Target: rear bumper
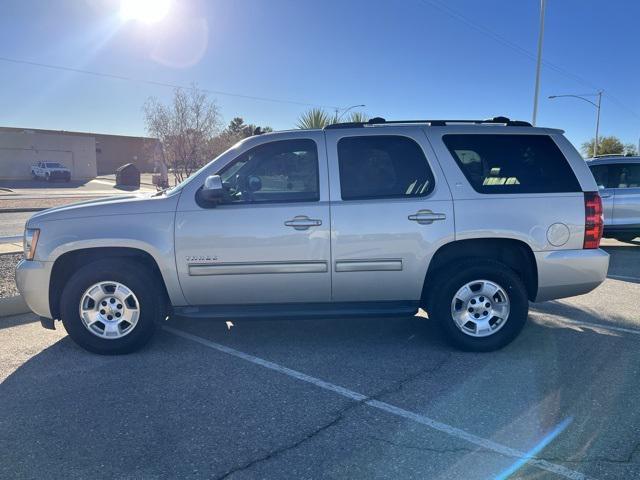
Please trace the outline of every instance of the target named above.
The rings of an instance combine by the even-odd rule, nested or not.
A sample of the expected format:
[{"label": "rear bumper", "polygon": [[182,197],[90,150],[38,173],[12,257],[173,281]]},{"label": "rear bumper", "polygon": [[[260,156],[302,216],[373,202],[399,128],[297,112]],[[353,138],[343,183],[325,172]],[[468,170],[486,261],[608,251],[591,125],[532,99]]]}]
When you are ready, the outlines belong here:
[{"label": "rear bumper", "polygon": [[587,250],[564,250],[545,252],[534,252],[538,273],[538,289],[535,302],[585,294],[599,286],[606,278],[609,262],[609,254],[600,249],[591,249]]},{"label": "rear bumper", "polygon": [[49,283],[52,263],[32,260],[28,261],[23,259],[18,264],[16,268],[16,281],[17,287],[28,307],[36,314],[42,317],[51,318],[49,302]]}]

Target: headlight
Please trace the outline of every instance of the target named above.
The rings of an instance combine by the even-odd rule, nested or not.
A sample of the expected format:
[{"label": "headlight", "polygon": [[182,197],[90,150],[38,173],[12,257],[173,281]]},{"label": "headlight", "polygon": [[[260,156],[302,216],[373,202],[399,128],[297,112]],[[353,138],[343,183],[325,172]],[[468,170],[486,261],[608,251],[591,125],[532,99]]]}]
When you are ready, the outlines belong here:
[{"label": "headlight", "polygon": [[39,229],[27,228],[25,230],[23,243],[24,251],[24,255],[26,260],[31,260],[34,258],[40,231]]}]

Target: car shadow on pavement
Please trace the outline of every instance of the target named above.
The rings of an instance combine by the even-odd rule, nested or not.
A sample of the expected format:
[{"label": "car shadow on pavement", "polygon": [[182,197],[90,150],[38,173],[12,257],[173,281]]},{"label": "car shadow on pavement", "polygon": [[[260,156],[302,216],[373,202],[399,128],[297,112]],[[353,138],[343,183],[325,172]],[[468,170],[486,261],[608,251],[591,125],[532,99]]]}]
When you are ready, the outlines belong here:
[{"label": "car shadow on pavement", "polygon": [[7,328],[10,328],[18,326],[25,325],[32,323],[39,322],[39,318],[31,313],[26,314],[7,317],[0,317],[0,330]]},{"label": "car shadow on pavement", "polygon": [[[195,476],[210,478],[263,454],[287,468],[286,454],[269,456],[269,450],[282,451],[283,446],[299,444],[322,424],[332,425],[323,430],[324,441],[352,441],[349,448],[321,449],[303,459],[310,465],[320,461],[343,466],[346,477],[353,459],[382,454],[391,462],[401,462],[410,451],[420,462],[420,447],[438,449],[428,428],[382,415],[355,426],[348,420],[331,421],[352,402],[313,386],[163,331],[141,352],[119,357],[99,356],[84,352],[67,337],[36,354],[0,383],[1,476],[40,477],[55,472],[85,477]],[[482,354],[455,351],[445,343],[434,321],[421,317],[374,319],[355,319],[235,321],[233,326],[213,320],[170,319],[170,326],[401,407],[522,450],[532,448],[555,426],[567,418],[573,418],[560,443],[553,443],[539,455],[574,462],[601,457],[614,476],[631,478],[631,464],[611,464],[608,460],[624,459],[635,443],[633,436],[640,424],[640,409],[621,407],[622,399],[638,398],[640,388],[635,376],[640,367],[639,351],[620,335],[607,335],[592,329],[577,329],[552,319],[538,321],[537,306],[530,322],[516,341],[500,351]],[[392,444],[370,443],[373,435],[418,446],[400,453]],[[592,313],[574,309],[563,309],[552,315],[590,317]],[[467,444],[456,456],[456,463],[478,450]],[[117,454],[105,457],[102,445],[117,445]],[[590,461],[579,467],[588,473],[600,460]],[[624,417],[624,429],[612,430],[619,417]]]},{"label": "car shadow on pavement", "polygon": [[[603,247],[604,250],[610,254],[610,260],[608,274],[610,276],[617,276],[624,277],[620,280],[629,281],[635,283],[640,283],[640,248],[630,245],[628,246],[611,246]],[[639,244],[640,246],[640,242],[633,242]]]},{"label": "car shadow on pavement", "polygon": [[[560,300],[554,300],[541,303],[532,303],[530,306],[530,318],[532,313],[539,313],[556,316],[569,321],[585,322],[589,323],[600,324],[605,328],[608,326],[615,327],[623,327],[630,324],[630,319],[625,316],[608,314],[604,317],[600,310],[596,308],[591,309],[587,307],[579,307]],[[631,325],[630,328],[638,328],[637,325]]]}]

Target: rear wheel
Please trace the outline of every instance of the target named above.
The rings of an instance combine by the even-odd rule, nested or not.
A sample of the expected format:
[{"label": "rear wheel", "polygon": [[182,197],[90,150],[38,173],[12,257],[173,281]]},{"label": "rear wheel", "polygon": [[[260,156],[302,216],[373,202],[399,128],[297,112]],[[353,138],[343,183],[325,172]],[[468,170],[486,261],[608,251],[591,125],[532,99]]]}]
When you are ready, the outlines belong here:
[{"label": "rear wheel", "polygon": [[429,305],[429,313],[440,325],[450,343],[461,349],[469,351],[490,351],[502,348],[511,342],[519,333],[526,322],[528,311],[528,299],[526,289],[520,277],[509,267],[499,262],[490,260],[469,260],[451,264],[440,271],[432,284],[436,286]]},{"label": "rear wheel", "polygon": [[61,318],[65,328],[74,341],[87,350],[100,354],[123,354],[135,351],[147,343],[152,336],[165,310],[158,283],[148,271],[134,262],[117,259],[106,259],[89,263],[77,271],[68,281],[63,291],[61,299]]},{"label": "rear wheel", "polygon": [[45,181],[49,182],[51,181],[51,177],[49,173],[46,173],[45,176]]}]

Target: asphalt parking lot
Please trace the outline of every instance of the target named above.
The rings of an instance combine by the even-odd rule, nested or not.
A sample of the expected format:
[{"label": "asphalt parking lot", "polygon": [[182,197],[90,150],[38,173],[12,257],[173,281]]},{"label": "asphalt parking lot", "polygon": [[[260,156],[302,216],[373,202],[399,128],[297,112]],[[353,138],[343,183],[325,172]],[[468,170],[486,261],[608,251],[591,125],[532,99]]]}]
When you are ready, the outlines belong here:
[{"label": "asphalt parking lot", "polygon": [[531,306],[530,320],[521,337],[502,351],[485,354],[459,353],[445,344],[434,322],[420,316],[408,318],[226,322],[172,318],[147,349],[127,357],[101,357],[84,352],[66,337],[63,329],[44,331],[32,314],[0,319],[0,477],[5,478],[363,478],[466,478],[640,478],[640,314],[640,248],[616,243],[607,247],[612,254],[610,278],[589,295]]}]

